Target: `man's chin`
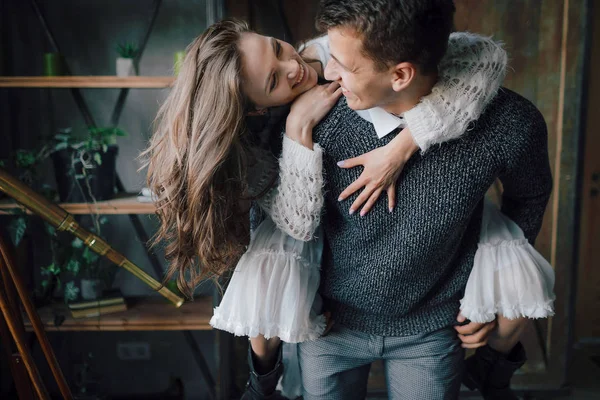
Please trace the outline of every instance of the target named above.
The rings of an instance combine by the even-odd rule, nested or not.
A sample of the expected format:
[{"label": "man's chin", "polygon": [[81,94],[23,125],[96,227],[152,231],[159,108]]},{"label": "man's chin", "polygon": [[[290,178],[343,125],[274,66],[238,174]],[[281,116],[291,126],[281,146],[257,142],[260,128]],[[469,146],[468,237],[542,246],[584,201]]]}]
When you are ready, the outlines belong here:
[{"label": "man's chin", "polygon": [[354,100],[352,100],[347,98],[347,104],[349,108],[355,111],[364,110],[371,108],[373,107],[364,106],[361,102]]}]

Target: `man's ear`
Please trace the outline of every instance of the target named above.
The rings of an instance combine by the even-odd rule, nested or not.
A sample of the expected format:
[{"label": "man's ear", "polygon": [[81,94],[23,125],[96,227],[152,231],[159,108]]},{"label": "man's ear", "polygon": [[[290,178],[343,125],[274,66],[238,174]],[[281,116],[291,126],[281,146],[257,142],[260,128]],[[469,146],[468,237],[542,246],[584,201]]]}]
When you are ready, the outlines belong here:
[{"label": "man's ear", "polygon": [[267,108],[262,108],[260,109],[255,109],[247,113],[248,116],[257,116],[264,115],[268,112]]},{"label": "man's ear", "polygon": [[404,89],[409,86],[412,81],[415,77],[417,72],[415,65],[409,62],[402,62],[392,67],[392,87],[394,91],[398,92]]}]

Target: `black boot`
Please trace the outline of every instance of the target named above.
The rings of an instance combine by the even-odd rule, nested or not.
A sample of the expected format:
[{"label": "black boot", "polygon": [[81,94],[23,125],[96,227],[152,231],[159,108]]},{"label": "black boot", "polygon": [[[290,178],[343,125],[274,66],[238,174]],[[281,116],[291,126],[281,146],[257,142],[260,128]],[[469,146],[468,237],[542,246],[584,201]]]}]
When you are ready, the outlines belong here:
[{"label": "black boot", "polygon": [[511,351],[507,356],[498,352],[487,345],[476,350],[476,353],[465,361],[465,373],[463,378],[463,382],[469,389],[473,390],[478,389],[481,393],[485,400],[518,400],[518,397],[514,394],[510,388],[510,382],[514,372],[522,366],[526,360],[525,350],[519,342]]},{"label": "black boot", "polygon": [[281,345],[280,345],[275,366],[272,370],[265,374],[260,374],[256,371],[254,358],[250,345],[248,352],[248,361],[250,373],[250,376],[246,385],[246,388],[240,400],[282,400],[287,398],[282,396],[275,390],[278,382],[283,373],[282,350]]}]

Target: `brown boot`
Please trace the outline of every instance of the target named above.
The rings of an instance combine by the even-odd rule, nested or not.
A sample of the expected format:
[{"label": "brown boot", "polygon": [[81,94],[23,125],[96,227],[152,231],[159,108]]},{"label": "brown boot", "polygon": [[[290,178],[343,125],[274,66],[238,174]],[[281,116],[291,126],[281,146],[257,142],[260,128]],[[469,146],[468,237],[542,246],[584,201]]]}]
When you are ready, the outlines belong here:
[{"label": "brown boot", "polygon": [[246,385],[246,388],[240,400],[282,400],[287,399],[280,395],[276,388],[277,384],[283,373],[282,352],[282,348],[280,344],[278,351],[277,360],[274,368],[265,374],[260,374],[256,371],[253,353],[250,345],[248,352],[248,361],[250,372],[250,376]]},{"label": "brown boot", "polygon": [[521,343],[518,343],[507,356],[486,345],[476,350],[476,353],[465,361],[465,373],[463,378],[463,382],[469,389],[473,390],[478,389],[481,393],[485,400],[518,400],[518,397],[514,394],[510,388],[510,382],[515,371],[519,369],[526,361],[526,356],[525,351]]}]

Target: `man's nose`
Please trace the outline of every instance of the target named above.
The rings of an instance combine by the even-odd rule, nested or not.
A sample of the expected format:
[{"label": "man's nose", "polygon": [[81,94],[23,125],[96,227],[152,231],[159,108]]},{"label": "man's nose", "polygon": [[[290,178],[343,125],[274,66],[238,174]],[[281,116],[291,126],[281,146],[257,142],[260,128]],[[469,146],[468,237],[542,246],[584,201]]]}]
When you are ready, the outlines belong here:
[{"label": "man's nose", "polygon": [[338,81],[340,78],[337,68],[335,66],[335,62],[334,60],[330,60],[327,64],[324,71],[324,78],[329,81]]}]

